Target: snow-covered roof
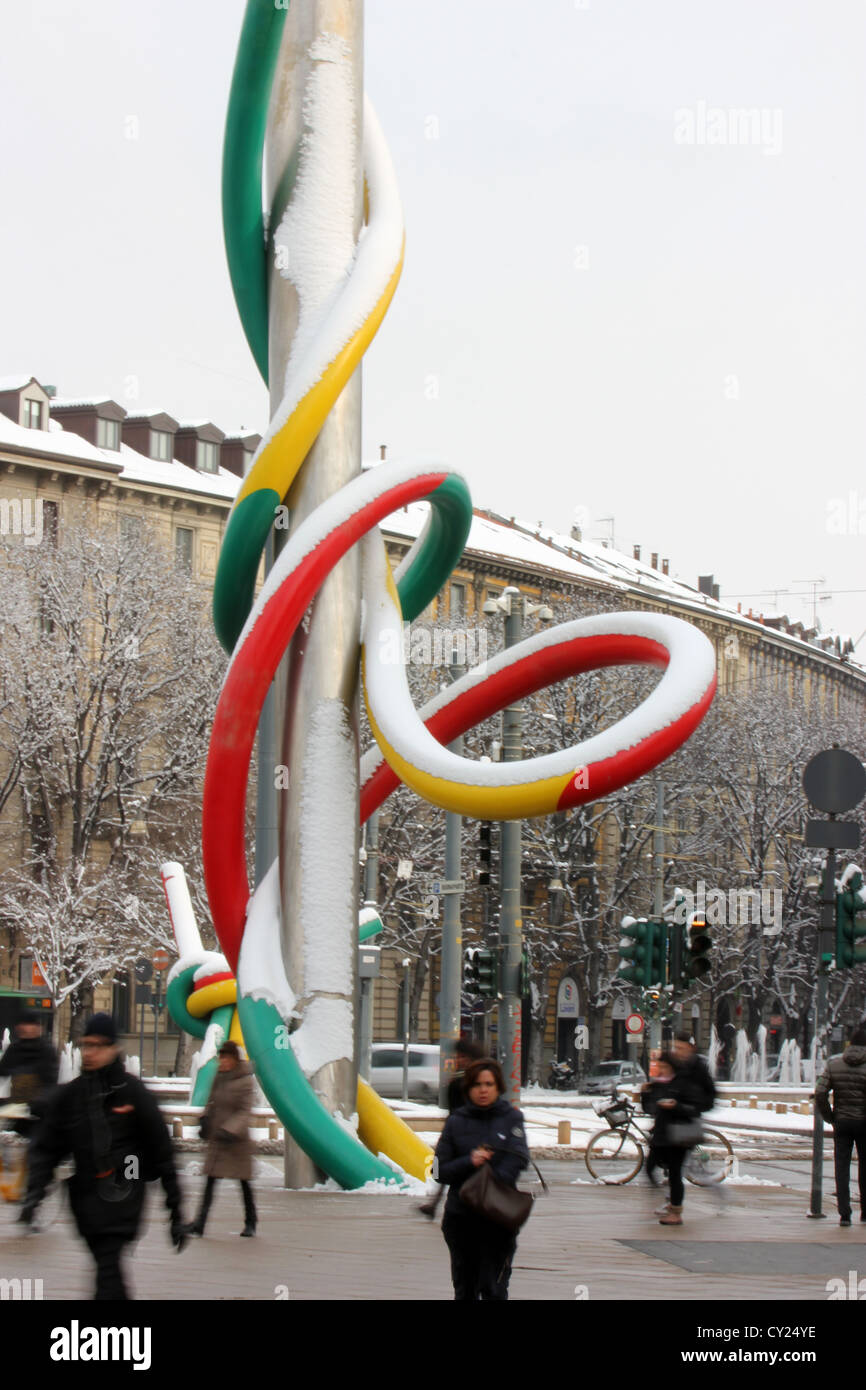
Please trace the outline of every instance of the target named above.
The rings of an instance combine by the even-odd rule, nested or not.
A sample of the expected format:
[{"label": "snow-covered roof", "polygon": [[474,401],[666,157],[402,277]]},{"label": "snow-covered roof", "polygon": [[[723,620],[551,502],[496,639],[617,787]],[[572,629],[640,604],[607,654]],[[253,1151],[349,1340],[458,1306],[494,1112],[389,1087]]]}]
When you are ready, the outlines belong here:
[{"label": "snow-covered roof", "polygon": [[228,501],[232,501],[241,484],[240,479],[228,470],[221,468],[215,473],[200,472],[176,459],[170,462],[149,459],[122,442],[119,450],[110,450],[97,447],[73,432],[60,428],[49,431],[36,431],[19,426],[0,413],[0,448],[9,447],[33,455],[45,454],[78,463],[109,469],[122,480],[196,493]]},{"label": "snow-covered roof", "polygon": [[169,462],[150,459],[122,444],[120,452],[123,463],[122,479],[206,494],[232,502],[241,484],[241,480],[233,473],[221,467],[214,473],[199,471],[177,460]]},{"label": "snow-covered roof", "polygon": [[[667,602],[696,615],[709,613],[765,636],[772,632],[774,640],[795,649],[799,648],[836,659],[852,650],[848,637],[827,633],[793,633],[765,623],[760,616],[744,614],[679,579],[609,547],[590,541],[578,540],[541,525],[536,526],[475,509],[465,551],[474,557],[488,558],[491,564],[510,563],[542,576],[546,573],[560,577],[601,584],[606,588],[640,598]],[[429,511],[423,503],[416,503],[399,510],[382,523],[382,529],[388,534],[414,542],[423,526]],[[845,664],[855,669],[858,663],[849,659]],[[374,468],[378,460],[364,465]]]},{"label": "snow-covered roof", "polygon": [[122,409],[114,398],[106,394],[87,398],[71,398],[55,397],[51,403],[52,411],[56,408],[93,408],[105,404],[112,404]]}]

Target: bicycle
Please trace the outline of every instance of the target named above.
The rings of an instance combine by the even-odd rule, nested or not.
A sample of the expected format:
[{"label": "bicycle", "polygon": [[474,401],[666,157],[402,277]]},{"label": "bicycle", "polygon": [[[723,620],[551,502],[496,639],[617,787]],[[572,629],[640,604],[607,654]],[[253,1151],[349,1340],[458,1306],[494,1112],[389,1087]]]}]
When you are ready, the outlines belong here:
[{"label": "bicycle", "polygon": [[[649,1146],[649,1135],[636,1122],[637,1107],[630,1101],[614,1092],[611,1099],[595,1103],[596,1112],[605,1118],[608,1128],[597,1133],[591,1138],[585,1153],[586,1166],[592,1177],[608,1185],[624,1185],[637,1176],[644,1164]],[[683,1174],[690,1183],[700,1186],[712,1186],[723,1182],[732,1171],[734,1160],[733,1150],[726,1136],[716,1130],[705,1128],[700,1142],[689,1148],[683,1167]]]},{"label": "bicycle", "polygon": [[[23,1202],[27,1190],[29,1147],[29,1139],[12,1128],[16,1122],[33,1118],[28,1106],[19,1104],[7,1104],[0,1107],[0,1196],[5,1204],[16,1205]],[[64,1204],[64,1183],[55,1177],[38,1208],[36,1216],[29,1229],[35,1232],[42,1231],[56,1222],[61,1214]]]}]

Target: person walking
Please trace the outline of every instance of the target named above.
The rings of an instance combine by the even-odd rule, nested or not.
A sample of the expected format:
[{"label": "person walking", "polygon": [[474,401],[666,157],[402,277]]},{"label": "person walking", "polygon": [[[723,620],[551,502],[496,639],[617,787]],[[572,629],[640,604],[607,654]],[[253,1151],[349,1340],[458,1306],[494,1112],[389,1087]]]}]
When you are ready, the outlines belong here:
[{"label": "person walking", "polygon": [[670,1200],[657,1209],[661,1225],[681,1225],[684,1200],[683,1164],[690,1146],[679,1141],[683,1132],[695,1123],[695,1111],[691,1101],[693,1092],[682,1072],[678,1073],[674,1058],[668,1053],[662,1053],[656,1061],[656,1076],[642,1087],[640,1099],[643,1110],[654,1118],[646,1171],[649,1182],[656,1183],[655,1173],[659,1169],[666,1169],[670,1185]]},{"label": "person walking", "polygon": [[204,1234],[217,1180],[223,1178],[239,1180],[242,1190],[245,1222],[241,1237],[254,1237],[256,1232],[257,1214],[251,1186],[253,1149],[249,1133],[254,1095],[253,1075],[249,1064],[242,1059],[239,1047],[233,1041],[227,1041],[220,1047],[217,1073],[203,1118],[203,1134],[208,1143],[204,1171],[207,1179],[200,1209],[195,1220],[188,1228],[189,1233],[200,1236]]},{"label": "person walking", "polygon": [[180,1192],[168,1130],[156,1100],[139,1079],[126,1072],[120,1059],[115,1021],[108,1013],[96,1013],[87,1021],[81,1043],[81,1075],[54,1092],[31,1146],[28,1190],[18,1221],[30,1225],[58,1164],[71,1153],[76,1169],[69,1183],[70,1203],[77,1227],[96,1261],[95,1300],[123,1300],[129,1297],[121,1266],[123,1247],[136,1238],[144,1207],[147,1181],[161,1180],[170,1217],[170,1237],[178,1253],[186,1243]]},{"label": "person walking", "polygon": [[519,1174],[530,1162],[522,1113],[504,1100],[505,1084],[500,1065],[491,1058],[482,1058],[468,1066],[463,1082],[467,1101],[448,1118],[436,1149],[434,1176],[450,1188],[441,1228],[450,1252],[454,1296],[456,1301],[506,1301],[513,1257],[518,1243],[512,1232],[469,1209],[460,1199],[460,1187],[482,1164],[489,1163],[497,1179],[514,1188]]},{"label": "person walking", "polygon": [[706,1064],[698,1054],[689,1032],[681,1031],[675,1035],[671,1050],[677,1072],[684,1080],[689,1092],[689,1102],[693,1107],[696,1114],[701,1114],[712,1109],[716,1101],[716,1092],[715,1085]]},{"label": "person walking", "polygon": [[[860,1025],[852,1034],[849,1045],[841,1055],[831,1057],[815,1091],[815,1103],[823,1119],[833,1127],[837,1208],[841,1227],[850,1227],[852,1213],[850,1195],[850,1166],[853,1148],[857,1150],[859,1178],[860,1220],[866,1223],[866,1026]],[[833,1097],[833,1106],[829,1105],[831,1093]]]},{"label": "person walking", "polygon": [[10,1084],[9,1104],[28,1105],[32,1116],[17,1120],[12,1127],[20,1134],[32,1137],[36,1124],[43,1113],[50,1093],[57,1083],[59,1068],[58,1054],[42,1031],[42,1020],[37,1010],[24,1010],[14,1024],[15,1038],[0,1059],[0,1078],[9,1078]]},{"label": "person walking", "polygon": [[[446,1101],[449,1115],[453,1114],[455,1110],[465,1103],[466,1099],[464,1088],[465,1074],[468,1067],[484,1056],[484,1051],[480,1044],[460,1038],[455,1045],[455,1071],[448,1085]],[[435,1190],[433,1196],[427,1199],[418,1209],[430,1220],[435,1218],[445,1187],[440,1184]]]}]

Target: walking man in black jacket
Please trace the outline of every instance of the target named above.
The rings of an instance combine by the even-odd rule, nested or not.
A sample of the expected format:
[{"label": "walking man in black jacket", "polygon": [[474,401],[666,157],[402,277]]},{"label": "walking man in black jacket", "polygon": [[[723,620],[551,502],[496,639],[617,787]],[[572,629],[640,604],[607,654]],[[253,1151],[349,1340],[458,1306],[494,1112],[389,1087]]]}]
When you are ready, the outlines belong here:
[{"label": "walking man in black jacket", "polygon": [[[841,1227],[851,1227],[850,1166],[853,1148],[857,1149],[859,1176],[860,1220],[866,1223],[866,1027],[861,1026],[856,1029],[845,1052],[829,1059],[826,1071],[816,1087],[815,1103],[824,1120],[833,1126],[836,1192]],[[831,1109],[830,1101],[831,1092],[835,1101]]]},{"label": "walking man in black jacket", "polygon": [[120,1262],[123,1246],[137,1236],[144,1203],[146,1182],[159,1178],[165,1191],[172,1241],[179,1252],[186,1242],[180,1194],[167,1127],[155,1099],[139,1079],[128,1074],[120,1061],[115,1022],[109,1014],[99,1013],[90,1017],[81,1043],[82,1075],[57,1090],[35,1139],[31,1153],[28,1191],[19,1219],[29,1225],[57,1166],[69,1154],[73,1155],[76,1171],[70,1182],[70,1200],[77,1227],[93,1254],[97,1269],[95,1299],[119,1300],[128,1298]]},{"label": "walking man in black jacket", "polygon": [[[58,1056],[50,1041],[43,1035],[41,1018],[36,1010],[25,1010],[15,1022],[15,1038],[0,1060],[0,1078],[10,1078],[10,1103],[28,1105],[33,1117],[41,1116],[46,1101],[57,1081],[59,1066]],[[27,1118],[16,1122],[14,1127],[18,1133],[30,1136],[35,1126],[35,1119]]]}]

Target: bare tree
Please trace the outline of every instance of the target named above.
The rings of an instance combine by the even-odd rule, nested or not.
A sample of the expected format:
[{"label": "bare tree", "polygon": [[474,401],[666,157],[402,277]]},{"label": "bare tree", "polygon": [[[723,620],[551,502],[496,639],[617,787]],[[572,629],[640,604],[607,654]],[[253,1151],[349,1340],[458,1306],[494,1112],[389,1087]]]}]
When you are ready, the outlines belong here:
[{"label": "bare tree", "polygon": [[63,529],[57,543],[29,550],[7,546],[2,558],[8,601],[1,663],[4,691],[15,693],[17,708],[0,720],[0,759],[15,779],[18,801],[8,793],[1,820],[5,867],[0,879],[0,919],[19,934],[41,963],[57,1006],[69,997],[75,1017],[82,1013],[95,982],[126,967],[151,942],[166,940],[167,925],[159,881],[144,850],[164,844],[182,858],[194,853],[205,750],[223,663],[211,631],[206,594],[182,570],[174,568],[157,540],[145,533],[126,541],[96,525],[79,524]]}]

